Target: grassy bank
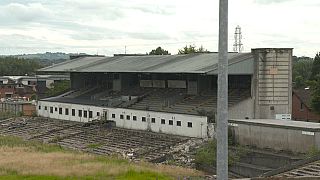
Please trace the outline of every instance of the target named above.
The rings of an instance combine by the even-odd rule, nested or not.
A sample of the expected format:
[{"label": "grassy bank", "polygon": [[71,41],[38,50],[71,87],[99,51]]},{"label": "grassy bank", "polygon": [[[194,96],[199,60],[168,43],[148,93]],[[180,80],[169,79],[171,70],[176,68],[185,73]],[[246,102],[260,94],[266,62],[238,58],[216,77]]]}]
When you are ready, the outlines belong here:
[{"label": "grassy bank", "polygon": [[172,166],[157,165],[143,162],[139,163],[132,163],[126,160],[116,157],[112,157],[98,156],[80,152],[65,150],[56,145],[43,144],[35,141],[25,141],[17,137],[5,136],[0,136],[0,179],[4,179],[8,180],[15,179],[26,179],[30,180],[47,179],[87,179],[138,179],[176,179],[180,177],[193,176],[201,175],[198,171]]}]

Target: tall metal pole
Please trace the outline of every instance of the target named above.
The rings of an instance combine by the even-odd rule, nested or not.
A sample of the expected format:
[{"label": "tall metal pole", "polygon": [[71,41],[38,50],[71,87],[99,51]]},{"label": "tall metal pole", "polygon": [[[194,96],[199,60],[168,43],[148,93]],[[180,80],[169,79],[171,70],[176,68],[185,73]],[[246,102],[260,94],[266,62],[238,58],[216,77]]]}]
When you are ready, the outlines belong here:
[{"label": "tall metal pole", "polygon": [[218,92],[217,125],[217,180],[228,180],[228,0],[220,0],[219,7],[219,50],[218,73]]}]

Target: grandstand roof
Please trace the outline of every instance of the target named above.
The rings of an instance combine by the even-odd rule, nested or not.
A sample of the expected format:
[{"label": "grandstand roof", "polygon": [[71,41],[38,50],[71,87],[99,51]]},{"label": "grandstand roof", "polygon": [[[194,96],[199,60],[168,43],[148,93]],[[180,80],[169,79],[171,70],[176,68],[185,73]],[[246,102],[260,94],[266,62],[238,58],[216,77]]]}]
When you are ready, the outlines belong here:
[{"label": "grandstand roof", "polygon": [[[38,71],[45,72],[101,72],[105,73],[112,72],[118,73],[125,72],[157,73],[188,73],[211,74],[217,74],[218,53],[195,53],[197,54],[177,55],[163,55],[133,56],[96,57],[83,57],[72,60],[70,60],[41,69]],[[229,74],[253,74],[253,57],[251,53],[229,53]]]}]

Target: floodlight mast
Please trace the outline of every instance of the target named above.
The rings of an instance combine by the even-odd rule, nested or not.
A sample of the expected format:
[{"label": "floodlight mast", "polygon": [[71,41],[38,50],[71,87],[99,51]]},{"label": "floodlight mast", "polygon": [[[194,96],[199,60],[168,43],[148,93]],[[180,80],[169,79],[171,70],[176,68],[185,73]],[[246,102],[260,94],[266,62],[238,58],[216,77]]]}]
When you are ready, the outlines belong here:
[{"label": "floodlight mast", "polygon": [[216,160],[217,170],[217,180],[228,180],[228,0],[220,0],[219,5],[219,50],[218,73],[218,89],[217,126],[216,130],[217,132],[216,136],[217,140],[217,156]]}]

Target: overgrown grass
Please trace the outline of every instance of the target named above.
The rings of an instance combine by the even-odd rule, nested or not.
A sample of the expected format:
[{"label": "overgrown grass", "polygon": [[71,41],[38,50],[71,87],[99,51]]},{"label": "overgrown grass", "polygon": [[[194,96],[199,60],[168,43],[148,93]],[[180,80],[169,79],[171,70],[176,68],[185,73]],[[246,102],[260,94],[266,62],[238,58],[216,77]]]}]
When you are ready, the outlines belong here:
[{"label": "overgrown grass", "polygon": [[11,112],[6,112],[8,111],[5,112],[1,111],[0,114],[0,120],[11,118],[11,117],[15,117],[15,114]]},{"label": "overgrown grass", "polygon": [[17,147],[24,147],[32,149],[36,151],[44,152],[48,153],[50,152],[54,152],[65,151],[64,149],[57,145],[49,144],[44,144],[40,142],[36,141],[27,141],[22,139],[18,137],[10,136],[0,136],[0,146],[3,147],[12,147],[10,148]]},{"label": "overgrown grass", "polygon": [[311,147],[310,147],[308,151],[305,155],[306,158],[312,158],[318,156],[320,156],[320,151],[317,147],[313,146]]},{"label": "overgrown grass", "polygon": [[91,143],[93,144],[89,144],[88,143],[87,148],[94,149],[99,147],[103,145],[100,143]]},{"label": "overgrown grass", "polygon": [[3,179],[9,180],[14,179],[25,179],[29,180],[50,179],[64,179],[68,180],[79,179],[91,180],[104,179],[133,179],[131,180],[140,179],[176,179],[180,177],[196,176],[202,174],[199,172],[194,170],[172,166],[157,165],[144,162],[138,163],[133,163],[121,158],[114,156],[100,156],[74,151],[67,151],[56,145],[49,145],[34,141],[25,141],[19,138],[10,136],[0,136],[0,180]]},{"label": "overgrown grass", "polygon": [[[196,153],[194,162],[195,162],[197,168],[200,169],[217,166],[216,165],[216,147],[217,149],[216,141],[214,140],[209,140],[208,142],[204,144],[201,148],[198,149]],[[237,162],[239,162],[240,158],[246,154],[246,150],[242,147],[241,146],[237,146],[234,151],[229,150],[228,153],[228,165],[230,166]]]}]

